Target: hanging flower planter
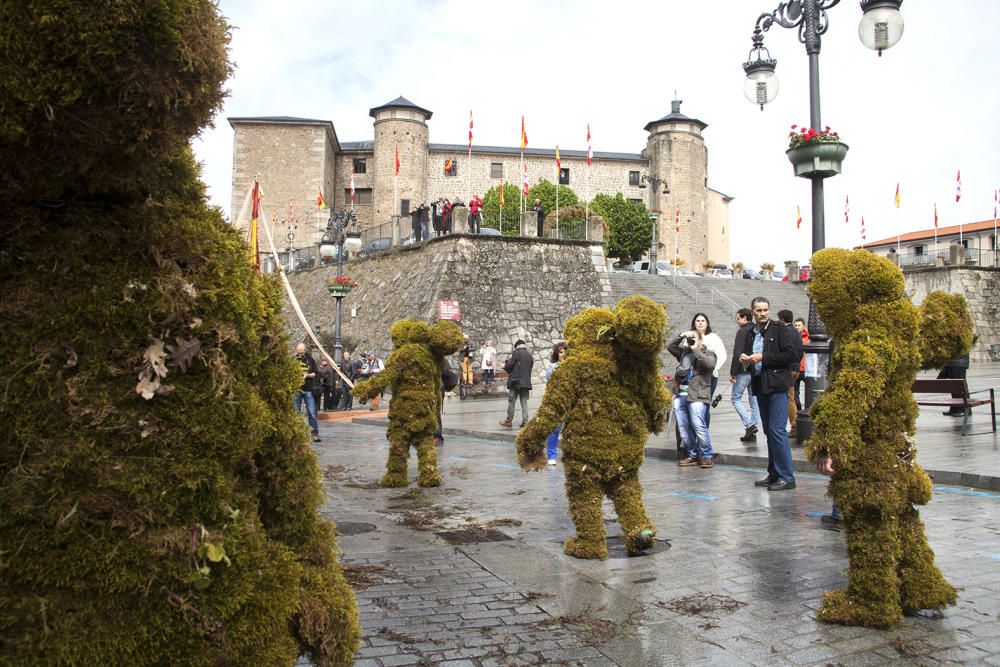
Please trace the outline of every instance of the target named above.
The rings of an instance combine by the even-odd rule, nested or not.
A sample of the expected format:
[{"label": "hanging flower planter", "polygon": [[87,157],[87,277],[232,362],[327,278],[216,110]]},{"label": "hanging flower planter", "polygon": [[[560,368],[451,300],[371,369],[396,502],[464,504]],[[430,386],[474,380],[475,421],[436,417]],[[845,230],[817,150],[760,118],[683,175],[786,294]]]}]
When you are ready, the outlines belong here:
[{"label": "hanging flower planter", "polygon": [[847,144],[841,142],[838,133],[831,130],[829,126],[820,131],[810,128],[802,128],[796,132],[797,125],[793,125],[790,134],[789,149],[785,152],[793,166],[795,176],[806,178],[826,178],[841,173],[843,161],[849,148]]},{"label": "hanging flower planter", "polygon": [[348,295],[353,287],[357,287],[358,283],[345,276],[337,276],[329,279],[326,284],[331,295],[335,297],[344,297]]}]

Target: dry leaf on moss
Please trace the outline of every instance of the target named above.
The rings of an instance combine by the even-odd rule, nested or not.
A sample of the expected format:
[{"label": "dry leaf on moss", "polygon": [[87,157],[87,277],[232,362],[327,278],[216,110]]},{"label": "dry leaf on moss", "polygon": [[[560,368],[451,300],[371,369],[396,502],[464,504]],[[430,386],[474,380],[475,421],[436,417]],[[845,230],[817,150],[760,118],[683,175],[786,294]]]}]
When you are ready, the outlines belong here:
[{"label": "dry leaf on moss", "polygon": [[186,372],[189,365],[200,349],[202,343],[197,339],[186,339],[178,337],[175,345],[167,344],[166,347],[168,354],[167,360],[170,364],[179,368],[180,372]]}]

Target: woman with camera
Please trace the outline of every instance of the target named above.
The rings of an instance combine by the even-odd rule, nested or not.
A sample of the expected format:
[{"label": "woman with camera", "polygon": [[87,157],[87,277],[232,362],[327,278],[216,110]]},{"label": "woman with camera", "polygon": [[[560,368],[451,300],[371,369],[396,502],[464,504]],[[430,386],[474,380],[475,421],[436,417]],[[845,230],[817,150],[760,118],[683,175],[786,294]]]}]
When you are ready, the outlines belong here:
[{"label": "woman with camera", "polygon": [[672,407],[687,456],[678,461],[678,466],[685,467],[698,465],[702,468],[712,468],[714,455],[706,421],[708,409],[712,399],[712,381],[717,359],[716,353],[706,346],[702,334],[696,326],[676,336],[668,344],[667,349],[680,362],[674,374],[674,398]]}]

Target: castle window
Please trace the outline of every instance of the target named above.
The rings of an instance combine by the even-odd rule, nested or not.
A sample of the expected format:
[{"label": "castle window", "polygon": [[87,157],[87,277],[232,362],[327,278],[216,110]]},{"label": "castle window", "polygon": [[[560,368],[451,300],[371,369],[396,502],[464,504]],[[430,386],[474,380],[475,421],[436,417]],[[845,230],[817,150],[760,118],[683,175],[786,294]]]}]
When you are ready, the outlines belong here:
[{"label": "castle window", "polygon": [[444,160],[444,175],[447,177],[452,177],[457,176],[458,172],[458,167],[457,160],[451,158]]},{"label": "castle window", "polygon": [[353,173],[358,174],[366,174],[366,159],[362,158],[353,158]]},{"label": "castle window", "polygon": [[919,256],[921,256],[925,254],[925,246],[923,245],[917,245],[913,247],[913,254]]},{"label": "castle window", "polygon": [[640,186],[640,171],[628,171],[628,186]]},{"label": "castle window", "polygon": [[490,177],[494,179],[499,179],[503,178],[503,163],[491,163],[490,173]]},{"label": "castle window", "polygon": [[630,198],[627,200],[631,203],[636,204],[641,204],[643,203],[642,199]]},{"label": "castle window", "polygon": [[[371,205],[373,202],[373,192],[371,188],[355,188],[355,198],[354,203],[357,205]],[[351,202],[351,193],[349,188],[345,188],[344,193],[344,201],[348,206]]]},{"label": "castle window", "polygon": [[407,199],[400,199],[400,217],[410,217],[410,201]]},{"label": "castle window", "polygon": [[559,185],[570,185],[570,168],[560,168],[559,175]]}]

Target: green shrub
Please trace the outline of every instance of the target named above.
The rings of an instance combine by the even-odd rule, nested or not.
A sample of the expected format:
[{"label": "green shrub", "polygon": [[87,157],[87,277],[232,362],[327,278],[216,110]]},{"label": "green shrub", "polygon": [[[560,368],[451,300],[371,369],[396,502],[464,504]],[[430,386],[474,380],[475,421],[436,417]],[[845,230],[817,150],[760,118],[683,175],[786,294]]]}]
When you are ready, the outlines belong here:
[{"label": "green shrub", "polygon": [[[278,282],[251,271],[241,238],[207,202],[188,141],[219,107],[226,74],[227,26],[210,0],[99,0],[85,4],[0,0],[0,91],[0,177],[6,200],[0,211],[0,386],[0,646],[5,664],[118,665],[292,664],[301,652],[322,666],[350,662],[360,634],[355,600],[340,569],[333,525],[317,513],[323,498],[318,468],[301,418],[290,405],[302,377],[290,357]],[[137,376],[160,388],[147,400],[137,393]]]},{"label": "green shrub", "polygon": [[649,212],[644,204],[629,201],[624,198],[621,192],[614,196],[599,194],[592,200],[590,208],[604,219],[609,229],[607,240],[607,256],[634,259],[640,257],[649,250],[652,239],[652,225],[649,218]]}]

